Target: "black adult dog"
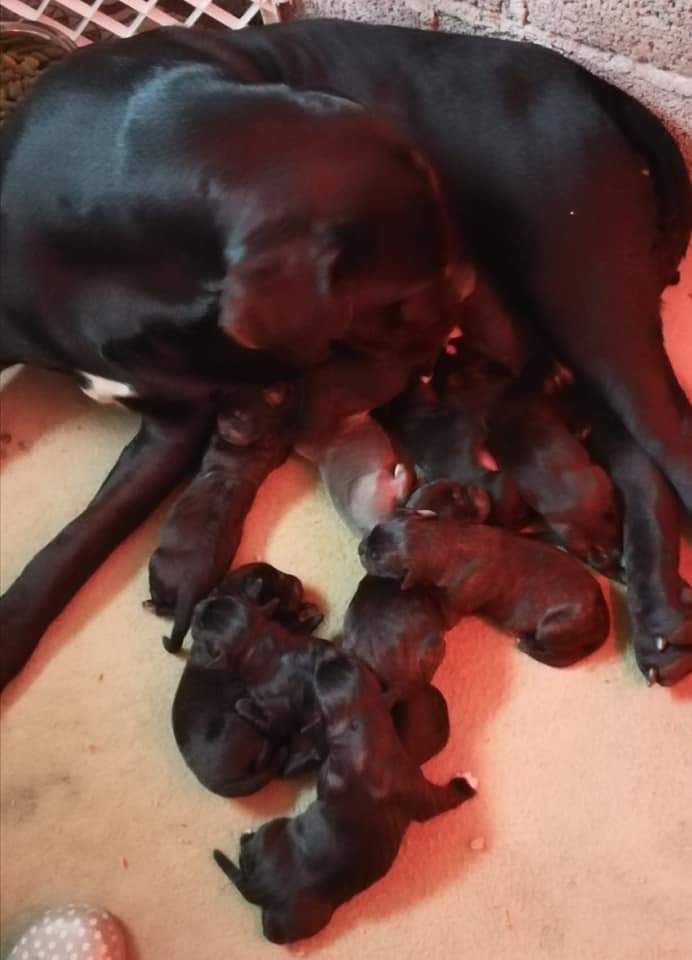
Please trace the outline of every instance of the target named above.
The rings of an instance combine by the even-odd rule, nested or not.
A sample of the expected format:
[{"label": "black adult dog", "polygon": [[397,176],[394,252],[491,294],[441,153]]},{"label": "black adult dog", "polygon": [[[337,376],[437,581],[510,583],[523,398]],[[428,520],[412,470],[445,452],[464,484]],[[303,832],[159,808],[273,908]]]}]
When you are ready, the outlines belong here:
[{"label": "black adult dog", "polygon": [[[334,387],[330,416],[367,409],[397,393],[406,370],[392,379],[394,364],[361,348],[362,330],[350,344],[354,317],[380,320],[389,333],[407,311],[398,305],[422,295],[439,279],[448,257],[448,231],[433,176],[423,160],[399,134],[352,103],[329,94],[293,92],[280,84],[264,84],[261,72],[246,55],[203,35],[198,48],[186,32],[165,32],[81,51],[46,75],[4,130],[0,146],[3,270],[0,288],[0,367],[20,362],[77,374],[89,393],[113,396],[143,415],[142,426],[87,509],[35,557],[3,597],[1,607],[0,688],[22,667],[50,622],[93,571],[198,460],[211,431],[216,392],[240,381],[267,384],[311,366],[317,374],[307,385],[301,436],[315,432],[310,399],[327,382]],[[263,339],[276,353],[248,350],[238,344]]]},{"label": "black adult dog", "polygon": [[[658,299],[686,248],[692,217],[689,180],[676,144],[657,120],[635,101],[554,53],[530,45],[332,21],[309,21],[225,35],[170,29],[82,52],[45,78],[5,132],[1,148],[3,208],[2,363],[25,362],[86,374],[92,387],[114,380],[120,398],[146,415],[141,430],[85,513],[32,562],[3,600],[4,631],[0,683],[20,670],[47,624],[120,539],[136,526],[197,456],[210,426],[206,400],[218,382],[281,375],[266,353],[245,354],[223,332],[247,346],[273,348],[295,363],[325,357],[331,340],[348,339],[349,320],[405,298],[436,273],[447,253],[431,180],[406,144],[339,98],[349,98],[394,122],[432,162],[451,215],[457,249],[474,261],[513,317],[548,334],[556,350],[593,382],[664,471],[688,509],[692,509],[692,414],[663,351]],[[332,360],[347,393],[380,389],[392,396],[382,362],[357,364],[348,350]],[[258,172],[257,157],[271,155]]]},{"label": "black adult dog", "polygon": [[244,31],[219,41],[195,37],[186,41],[191,57],[246,55],[265,78],[303,90],[322,90],[352,99],[394,121],[421,149],[435,167],[461,245],[509,313],[524,327],[530,325],[550,339],[555,352],[597,388],[666,475],[688,510],[692,513],[692,410],[675,377],[664,350],[659,313],[660,291],[675,278],[692,229],[692,189],[680,151],[661,123],[637,101],[558,54],[530,44],[393,27],[323,20],[288,23],[261,30]]}]

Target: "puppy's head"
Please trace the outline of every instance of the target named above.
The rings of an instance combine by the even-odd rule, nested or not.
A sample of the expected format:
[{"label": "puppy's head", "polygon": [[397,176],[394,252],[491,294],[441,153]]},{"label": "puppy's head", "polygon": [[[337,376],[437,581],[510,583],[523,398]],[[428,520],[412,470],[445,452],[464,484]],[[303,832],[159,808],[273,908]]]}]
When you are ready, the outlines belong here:
[{"label": "puppy's head", "polygon": [[428,510],[443,518],[453,517],[458,521],[464,523],[484,523],[489,516],[491,507],[489,494],[483,488],[472,486],[462,486],[454,481],[438,480],[424,485],[414,492],[406,504],[406,508],[413,511]]},{"label": "puppy's head", "polygon": [[256,831],[248,831],[241,836],[239,862],[237,866],[220,851],[214,851],[214,858],[225,874],[248,901],[261,907],[263,932],[268,941],[279,944],[289,943],[314,935],[328,923],[336,905],[330,904],[326,896],[321,896],[309,881],[314,878],[312,871],[308,872],[303,865],[302,849],[295,842],[296,826],[303,821],[299,817],[292,821],[287,818],[278,818],[263,825]]},{"label": "puppy's head", "polygon": [[233,596],[226,595],[209,598],[199,603],[195,609],[191,627],[193,640],[190,656],[190,662],[198,667],[217,670],[230,670],[237,661],[243,657],[249,646],[256,638],[259,632],[266,628],[267,622],[260,609],[256,605]]},{"label": "puppy's head", "polygon": [[287,383],[278,383],[263,389],[248,385],[237,386],[220,397],[217,419],[217,431],[226,442],[234,446],[249,446],[268,434],[274,434],[287,422],[294,411],[297,391],[296,385]]},{"label": "puppy's head", "polygon": [[564,477],[565,483],[569,484],[571,501],[577,506],[552,514],[547,518],[552,532],[563,543],[567,550],[601,572],[607,573],[616,571],[620,565],[622,538],[621,519],[612,484],[602,468],[592,465],[582,470],[572,471]]},{"label": "puppy's head", "polygon": [[442,587],[446,585],[445,574],[450,545],[453,544],[460,526],[454,517],[440,517],[432,511],[427,509],[411,510],[406,509],[391,520],[375,527],[359,546],[359,556],[367,572],[375,576],[402,580],[402,589],[407,589],[419,583]]},{"label": "puppy's head", "polygon": [[303,585],[297,577],[283,572],[267,562],[255,562],[240,566],[225,576],[215,592],[220,595],[238,596],[265,608],[272,605],[276,605],[276,612],[292,612],[297,611],[303,599]]},{"label": "puppy's head", "polygon": [[274,161],[253,171],[246,216],[227,241],[227,269],[221,307],[221,325],[232,338],[245,347],[268,350],[301,368],[327,360],[331,342],[343,339],[355,313],[404,301],[436,279],[445,268],[450,247],[447,224],[432,171],[410,146],[388,127],[347,102],[316,94],[293,94],[293,104],[275,105],[269,122],[275,127],[276,141],[267,145]]}]

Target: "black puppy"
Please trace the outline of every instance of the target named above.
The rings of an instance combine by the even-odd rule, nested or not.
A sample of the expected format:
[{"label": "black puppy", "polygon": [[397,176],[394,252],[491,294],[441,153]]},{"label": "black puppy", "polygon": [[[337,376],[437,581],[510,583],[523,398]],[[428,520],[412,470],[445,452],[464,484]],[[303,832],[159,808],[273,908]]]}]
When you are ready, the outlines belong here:
[{"label": "black puppy", "polygon": [[406,698],[431,681],[444,656],[445,648],[444,636],[446,625],[443,603],[436,596],[437,591],[425,586],[404,591],[397,580],[366,576],[359,584],[346,612],[341,646],[343,650],[357,656],[373,670],[383,685],[385,702],[391,706]]},{"label": "black puppy", "polygon": [[466,523],[452,514],[437,516],[428,511],[409,510],[390,521],[375,528],[358,548],[362,561],[369,574],[401,580],[404,591],[418,585],[438,588],[442,593],[449,624],[470,613],[481,613],[517,637],[520,648],[536,659],[553,666],[567,666],[598,648],[606,638],[609,626],[608,610],[597,582],[576,560],[548,545],[497,528]]},{"label": "black puppy", "polygon": [[149,563],[150,606],[157,614],[175,617],[170,638],[164,638],[164,644],[169,653],[179,649],[187,632],[195,604],[217,584],[230,565],[241,539],[244,521],[259,487],[271,471],[280,465],[290,451],[293,426],[291,420],[295,415],[289,387],[260,388],[244,387],[235,390],[222,400],[216,429],[196,477],[170,509],[162,527],[159,545]]},{"label": "black puppy", "polygon": [[451,377],[445,378],[445,392],[439,397],[437,387],[440,377],[430,384],[428,376],[413,382],[406,391],[385,406],[375,411],[375,416],[414,463],[419,478],[423,481],[452,480],[459,484],[486,490],[490,497],[492,520],[502,526],[517,527],[526,520],[527,509],[515,482],[508,474],[489,468],[484,453],[486,446],[487,422],[494,404],[511,382],[507,372],[480,355],[475,355],[473,361],[468,350],[465,355],[468,362],[454,374],[457,380],[452,389]]},{"label": "black puppy", "polygon": [[422,821],[454,808],[475,794],[466,778],[457,777],[444,787],[429,783],[402,749],[380,694],[378,682],[370,670],[356,659],[340,655],[326,660],[318,668],[315,682],[317,697],[326,727],[328,757],[319,775],[317,800],[299,817],[277,819],[242,837],[238,867],[220,851],[213,851],[216,861],[246,900],[261,907],[263,932],[271,942],[286,943],[314,935],[328,923],[335,909],[382,877],[392,865],[411,820]]},{"label": "black puppy", "polygon": [[487,446],[500,468],[511,476],[525,502],[545,521],[552,536],[576,556],[601,572],[613,572],[618,568],[621,554],[622,529],[613,484],[602,467],[594,464],[580,440],[570,432],[547,398],[521,384],[506,393],[493,408],[488,420]]},{"label": "black puppy", "polygon": [[[429,585],[402,591],[399,581],[366,575],[361,581],[345,615],[342,648],[368,664],[383,685],[385,702],[391,705],[406,699],[430,682],[443,658],[445,650],[444,634],[448,626],[444,594]],[[419,515],[428,516],[431,511],[445,512],[463,523],[483,523],[489,512],[489,501],[485,491],[478,489],[465,489],[450,481],[440,481],[423,486],[410,497],[406,509],[422,511]]]},{"label": "black puppy", "polygon": [[[255,792],[276,776],[291,776],[309,768],[321,757],[315,750],[315,735],[312,739],[297,729],[289,735],[272,738],[238,713],[238,701],[247,701],[248,689],[245,679],[235,666],[219,658],[221,642],[230,642],[239,633],[238,616],[245,614],[249,620],[253,604],[261,615],[268,616],[297,632],[305,633],[317,626],[323,616],[314,605],[303,603],[303,587],[298,579],[264,563],[253,563],[239,568],[227,576],[213,595],[214,599],[200,605],[195,614],[192,627],[193,641],[189,657],[174,698],[172,720],[176,742],[187,765],[206,788],[223,796],[239,796]],[[232,598],[244,600],[248,603],[238,608]],[[261,643],[261,634],[256,632],[257,643]]]},{"label": "black puppy", "polygon": [[[110,396],[143,415],[142,426],[90,506],[31,562],[1,600],[0,686],[6,684],[29,657],[45,628],[110,552],[143,520],[196,462],[211,431],[215,394],[239,382],[269,384],[318,364],[342,386],[346,414],[361,402],[359,391],[377,381],[365,353],[329,351],[347,336],[354,315],[400,304],[438,280],[449,252],[447,227],[434,178],[426,164],[400,134],[353,103],[331,95],[294,92],[263,77],[247,55],[233,51],[219,35],[188,37],[186,32],[166,31],[82,50],[42,78],[0,133],[3,271],[0,280],[0,367],[22,362],[76,375],[91,395]],[[50,151],[50,176],[36,176]],[[276,354],[248,349],[262,339]],[[311,434],[309,404],[303,426]]]}]

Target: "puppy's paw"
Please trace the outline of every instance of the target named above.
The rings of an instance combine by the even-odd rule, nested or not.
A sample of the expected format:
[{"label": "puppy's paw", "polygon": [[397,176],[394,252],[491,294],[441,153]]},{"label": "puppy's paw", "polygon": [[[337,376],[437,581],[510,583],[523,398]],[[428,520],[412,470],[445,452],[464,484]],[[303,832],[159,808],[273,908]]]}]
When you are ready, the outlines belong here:
[{"label": "puppy's paw", "polygon": [[649,686],[655,685],[672,686],[679,682],[692,672],[692,621],[685,621],[667,636],[653,636],[640,630],[635,633],[633,642],[636,661]]}]

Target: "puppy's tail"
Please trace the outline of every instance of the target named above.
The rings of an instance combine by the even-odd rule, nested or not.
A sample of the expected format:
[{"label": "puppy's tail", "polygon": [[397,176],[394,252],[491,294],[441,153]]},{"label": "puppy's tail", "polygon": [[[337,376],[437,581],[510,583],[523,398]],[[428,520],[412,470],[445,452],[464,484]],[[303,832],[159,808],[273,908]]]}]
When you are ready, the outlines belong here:
[{"label": "puppy's tail", "polygon": [[213,857],[216,863],[224,873],[234,886],[238,887],[241,877],[241,872],[237,865],[219,849],[213,849]]},{"label": "puppy's tail", "polygon": [[184,639],[190,625],[194,608],[198,598],[196,590],[190,585],[185,585],[179,591],[174,616],[174,622],[170,637],[163,636],[163,646],[170,653],[176,653],[181,649]]}]

